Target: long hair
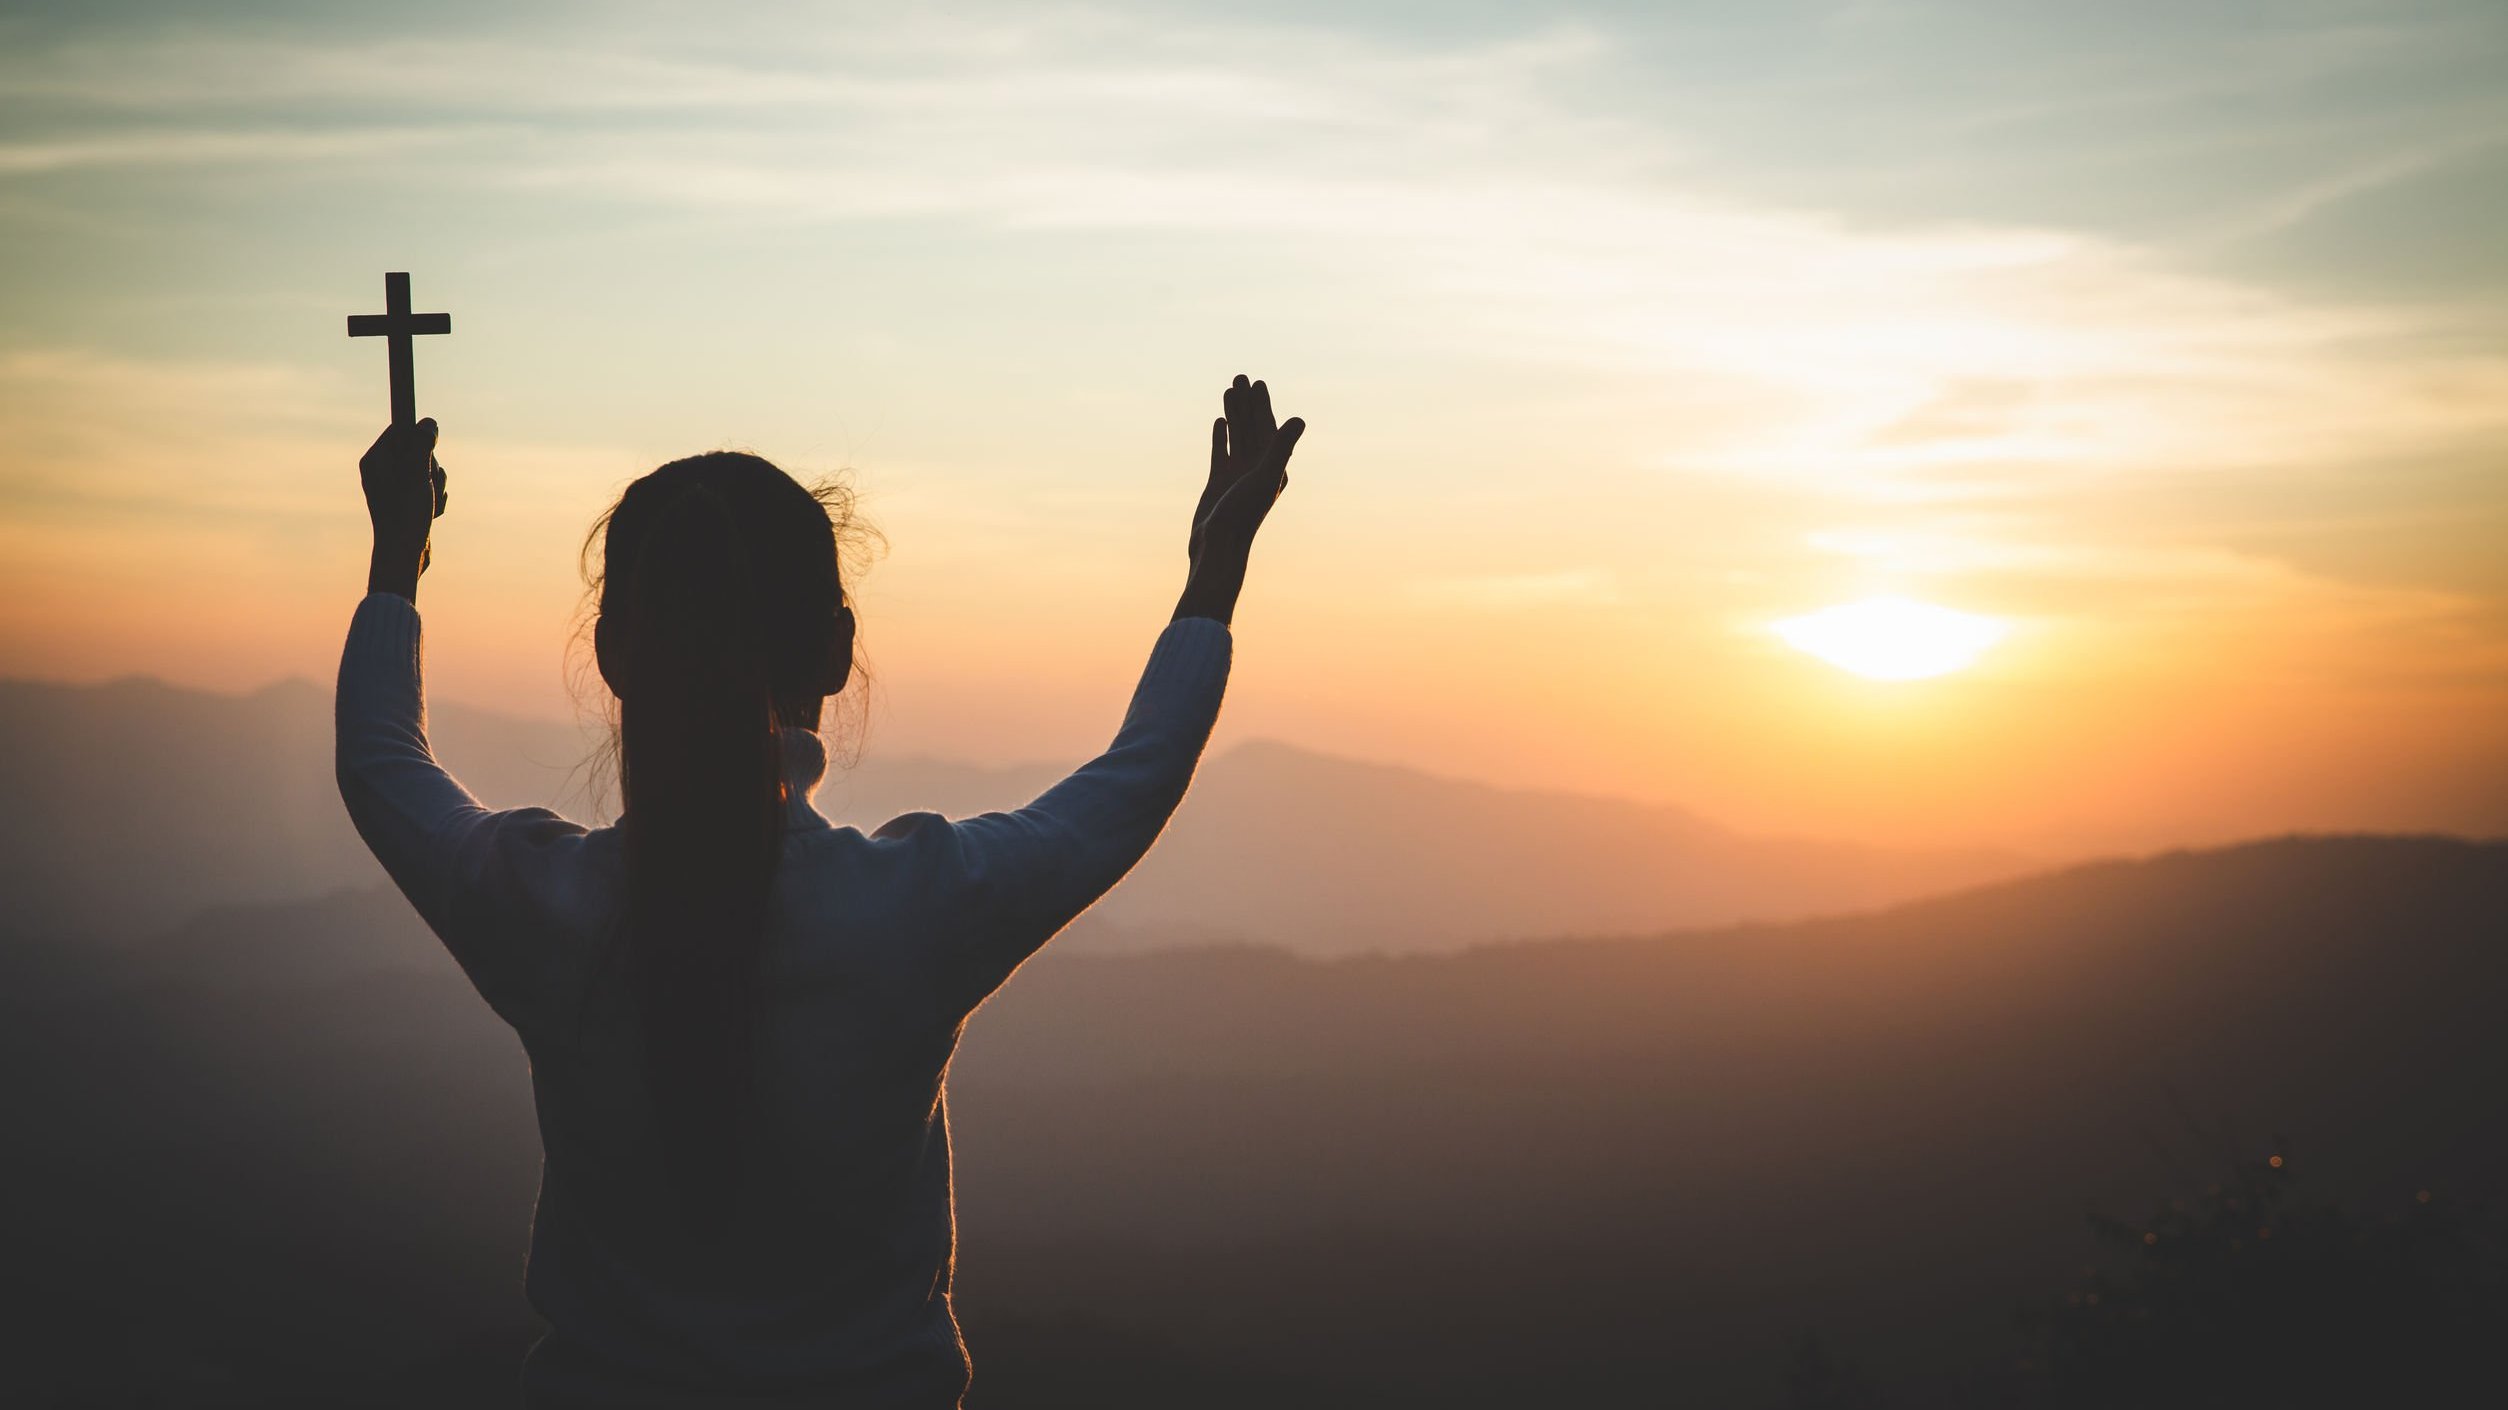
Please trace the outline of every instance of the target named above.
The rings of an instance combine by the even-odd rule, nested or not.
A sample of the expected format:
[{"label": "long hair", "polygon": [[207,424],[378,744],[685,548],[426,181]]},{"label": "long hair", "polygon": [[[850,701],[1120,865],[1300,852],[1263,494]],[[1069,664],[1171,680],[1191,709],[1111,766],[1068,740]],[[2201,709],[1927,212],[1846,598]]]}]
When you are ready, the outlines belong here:
[{"label": "long hair", "polygon": [[618,700],[617,758],[626,887],[618,939],[641,1028],[644,1080],[657,1118],[665,1174],[690,1225],[718,1229],[734,1209],[750,1141],[755,1091],[759,967],[771,890],[782,851],[785,803],[777,727],[816,728],[843,594],[830,504],[761,457],[721,451],[669,463],[633,482],[592,532],[599,545],[596,639],[600,665]]}]

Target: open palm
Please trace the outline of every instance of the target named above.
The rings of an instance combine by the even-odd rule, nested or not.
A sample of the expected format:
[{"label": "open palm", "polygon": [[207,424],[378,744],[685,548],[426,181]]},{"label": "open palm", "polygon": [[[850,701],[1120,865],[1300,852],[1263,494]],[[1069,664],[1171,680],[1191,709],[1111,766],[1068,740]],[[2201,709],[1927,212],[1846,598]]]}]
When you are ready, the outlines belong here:
[{"label": "open palm", "polygon": [[1212,423],[1210,475],[1195,511],[1188,549],[1190,558],[1199,562],[1206,546],[1240,552],[1248,549],[1263,520],[1287,483],[1287,464],[1305,425],[1296,417],[1277,425],[1266,384],[1239,375],[1223,394],[1223,416]]}]

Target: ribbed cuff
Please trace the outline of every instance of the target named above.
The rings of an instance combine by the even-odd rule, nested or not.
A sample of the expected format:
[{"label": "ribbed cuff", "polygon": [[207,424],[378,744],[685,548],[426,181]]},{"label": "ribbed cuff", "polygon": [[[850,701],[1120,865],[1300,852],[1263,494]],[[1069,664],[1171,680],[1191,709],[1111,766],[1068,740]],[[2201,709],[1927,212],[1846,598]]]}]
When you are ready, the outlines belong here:
[{"label": "ribbed cuff", "polygon": [[1230,629],[1212,618],[1190,617],[1173,621],[1159,636],[1136,691],[1136,700],[1160,709],[1198,710],[1215,717],[1231,666],[1233,641]]},{"label": "ribbed cuff", "polygon": [[389,592],[371,592],[358,604],[343,650],[337,704],[344,715],[415,716],[419,709],[421,629],[418,611],[408,599]]},{"label": "ribbed cuff", "polygon": [[396,593],[378,591],[369,593],[359,604],[350,626],[349,653],[380,665],[388,661],[414,670],[419,658],[421,625],[415,604]]}]

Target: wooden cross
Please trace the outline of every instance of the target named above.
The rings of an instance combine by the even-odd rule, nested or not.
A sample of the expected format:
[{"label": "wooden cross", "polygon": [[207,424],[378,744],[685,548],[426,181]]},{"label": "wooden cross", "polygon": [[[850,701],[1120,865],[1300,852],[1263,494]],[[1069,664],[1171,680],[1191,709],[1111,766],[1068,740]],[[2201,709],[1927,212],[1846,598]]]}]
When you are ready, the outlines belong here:
[{"label": "wooden cross", "polygon": [[413,335],[450,334],[449,313],[413,314],[410,310],[409,276],[405,271],[385,274],[387,310],[381,314],[353,315],[347,318],[348,336],[381,336],[387,338],[392,424],[401,428],[415,425]]}]

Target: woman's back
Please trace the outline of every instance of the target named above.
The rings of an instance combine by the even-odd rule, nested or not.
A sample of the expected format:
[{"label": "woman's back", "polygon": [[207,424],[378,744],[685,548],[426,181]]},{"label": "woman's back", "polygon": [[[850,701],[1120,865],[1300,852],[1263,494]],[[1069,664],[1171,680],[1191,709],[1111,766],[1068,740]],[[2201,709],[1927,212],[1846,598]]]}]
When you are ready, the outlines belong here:
[{"label": "woman's back", "polygon": [[[524,1372],[534,1405],[955,1405],[969,1375],[951,1304],[954,1235],[944,1074],[965,1019],[1014,969],[1131,868],[1179,804],[1220,707],[1232,646],[1226,620],[1252,529],[1210,514],[1230,486],[1218,446],[1194,541],[1195,576],[1151,656],[1108,751],[1022,809],[958,821],[912,813],[869,833],[830,826],[807,801],[826,764],[815,732],[760,723],[757,739],[690,758],[766,760],[767,857],[747,904],[730,888],[681,887],[678,895],[731,895],[724,911],[678,904],[653,879],[687,853],[655,850],[656,836],[702,854],[714,840],[702,829],[654,827],[656,799],[705,798],[706,776],[680,789],[635,787],[637,685],[620,690],[629,717],[627,813],[618,826],[590,831],[544,810],[485,810],[437,764],[426,741],[418,615],[407,590],[375,583],[352,621],[338,685],[338,769],[342,795],[362,837],[529,1052],[546,1162],[525,1285],[551,1329]],[[653,656],[613,673],[613,640],[603,640],[605,677],[651,680]]]},{"label": "woman's back", "polygon": [[1181,619],[1162,633],[1113,747],[1025,809],[959,821],[912,813],[870,834],[830,826],[806,802],[824,761],[815,735],[786,731],[788,818],[759,953],[757,1047],[738,1180],[716,1226],[691,1225],[670,1172],[674,1130],[646,1089],[644,1018],[617,935],[625,850],[618,828],[588,831],[542,810],[485,811],[433,762],[420,725],[415,608],[383,593],[362,603],[342,660],[338,757],[344,799],[365,838],[529,1052],[546,1159],[527,1288],[552,1330],[525,1373],[535,1404],[697,1403],[729,1386],[819,1403],[948,1405],[961,1393],[968,1368],[949,1303],[953,1237],[944,1073],[964,1019],[1027,956],[1131,867],[1180,800],[1221,701],[1231,646],[1226,628],[1208,619]]},{"label": "woman's back", "polygon": [[770,906],[762,961],[758,1075],[741,1182],[719,1227],[693,1230],[683,1218],[662,1147],[668,1133],[643,1091],[638,1005],[624,987],[584,974],[586,1000],[570,1032],[530,1043],[546,1162],[530,1262],[530,1297],[553,1327],[524,1373],[536,1401],[608,1403],[667,1384],[788,1386],[878,1404],[884,1387],[903,1405],[954,1403],[968,1370],[948,1296],[954,1244],[944,1077],[959,1026],[933,977],[914,962],[911,894],[921,882],[914,848],[816,824],[791,833]]}]

